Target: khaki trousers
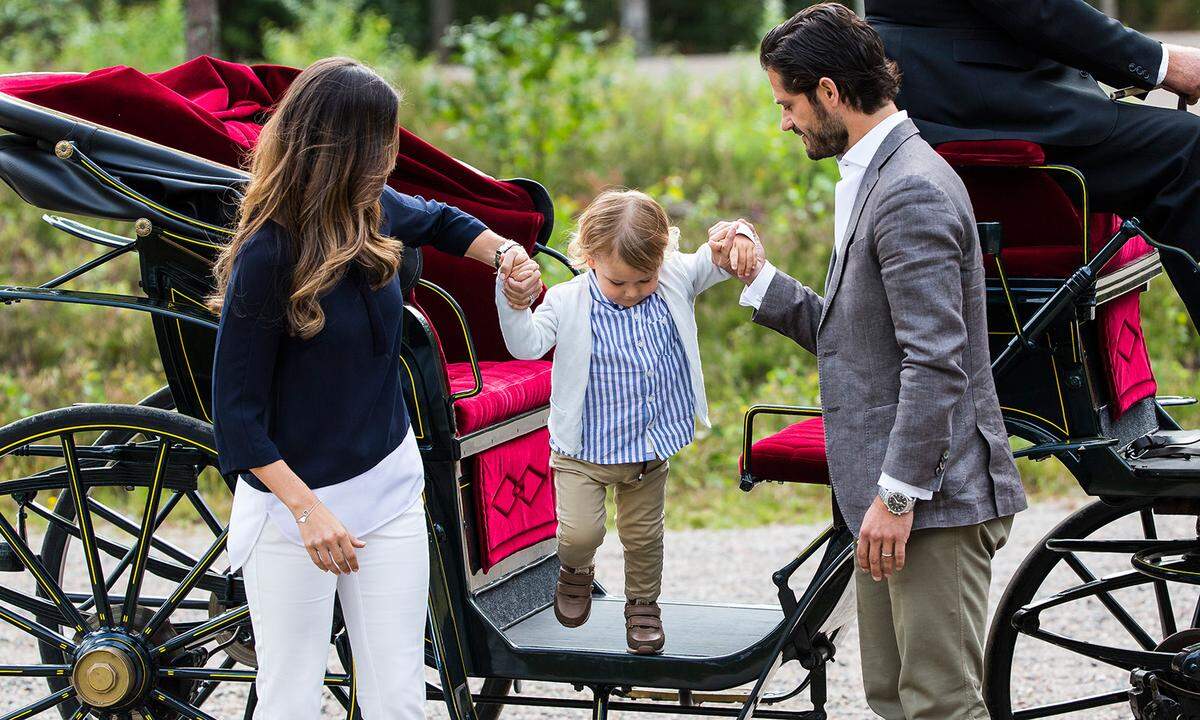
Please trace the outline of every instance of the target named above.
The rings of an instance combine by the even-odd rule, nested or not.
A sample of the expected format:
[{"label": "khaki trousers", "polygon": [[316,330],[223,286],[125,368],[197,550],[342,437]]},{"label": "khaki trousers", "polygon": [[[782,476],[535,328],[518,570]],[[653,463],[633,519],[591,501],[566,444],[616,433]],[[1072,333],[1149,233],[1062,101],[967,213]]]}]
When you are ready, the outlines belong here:
[{"label": "khaki trousers", "polygon": [[961,527],[924,529],[913,532],[906,547],[906,566],[889,579],[875,582],[869,572],[855,569],[863,681],[869,708],[887,720],[986,720],[989,716],[982,698],[983,650],[986,628],[992,557],[1007,540],[1013,516]]},{"label": "khaki trousers", "polygon": [[605,537],[607,514],[605,500],[608,487],[614,488],[617,531],[624,549],[625,571],[625,595],[628,600],[656,601],[660,593],[663,567],[663,546],[665,511],[665,491],[669,465],[667,460],[603,465],[551,453],[551,466],[554,470],[558,526],[557,535],[559,560],[565,566],[576,570],[594,566],[595,553]]}]

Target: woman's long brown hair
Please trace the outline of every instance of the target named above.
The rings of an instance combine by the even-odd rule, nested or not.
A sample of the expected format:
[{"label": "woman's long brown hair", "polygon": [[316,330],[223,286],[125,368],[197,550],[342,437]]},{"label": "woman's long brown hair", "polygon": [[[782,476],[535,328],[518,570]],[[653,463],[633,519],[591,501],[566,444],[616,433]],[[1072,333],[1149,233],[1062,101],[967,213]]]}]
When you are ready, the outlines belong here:
[{"label": "woman's long brown hair", "polygon": [[380,197],[398,152],[398,93],[372,70],[352,59],[335,57],[317,61],[297,76],[262,129],[250,160],[251,177],[240,205],[236,233],[214,264],[215,292],[206,301],[213,313],[220,313],[235,258],[242,245],[271,219],[283,227],[295,262],[285,314],[290,333],[308,339],[322,330],[325,320],[319,299],[341,279],[351,262],[361,264],[372,287],[381,287],[399,270],[403,251],[403,243],[380,234]]}]

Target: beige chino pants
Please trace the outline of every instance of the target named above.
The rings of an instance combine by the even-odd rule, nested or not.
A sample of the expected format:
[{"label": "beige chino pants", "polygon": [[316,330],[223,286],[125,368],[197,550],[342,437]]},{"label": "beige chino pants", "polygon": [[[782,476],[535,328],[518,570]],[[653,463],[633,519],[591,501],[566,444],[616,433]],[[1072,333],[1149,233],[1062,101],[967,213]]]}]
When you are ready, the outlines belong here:
[{"label": "beige chino pants", "polygon": [[614,489],[617,531],[624,549],[625,569],[625,596],[629,600],[657,601],[661,588],[664,551],[665,491],[670,463],[665,460],[605,465],[592,463],[553,453],[551,457],[556,492],[558,556],[563,565],[575,570],[594,566],[595,553],[605,537],[607,516],[605,501],[608,488]]}]

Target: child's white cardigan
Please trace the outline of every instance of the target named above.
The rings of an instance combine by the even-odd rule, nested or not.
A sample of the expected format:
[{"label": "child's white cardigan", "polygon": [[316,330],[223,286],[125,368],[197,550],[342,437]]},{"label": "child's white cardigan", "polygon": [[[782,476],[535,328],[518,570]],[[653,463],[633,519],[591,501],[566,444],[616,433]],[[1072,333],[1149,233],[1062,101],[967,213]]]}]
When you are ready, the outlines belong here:
[{"label": "child's white cardigan", "polygon": [[[501,281],[497,278],[495,294],[500,324],[508,351],[517,359],[538,359],[557,345],[551,375],[552,384],[548,427],[555,444],[563,453],[576,454],[581,450],[583,403],[589,376],[592,338],[591,325],[591,298],[586,273],[550,288],[536,311],[512,309],[503,295]],[[694,301],[701,292],[733,276],[713,264],[707,243],[694,253],[670,252],[664,260],[656,293],[665,300],[684,346],[694,395],[695,418],[709,428],[706,396],[698,345]]]}]

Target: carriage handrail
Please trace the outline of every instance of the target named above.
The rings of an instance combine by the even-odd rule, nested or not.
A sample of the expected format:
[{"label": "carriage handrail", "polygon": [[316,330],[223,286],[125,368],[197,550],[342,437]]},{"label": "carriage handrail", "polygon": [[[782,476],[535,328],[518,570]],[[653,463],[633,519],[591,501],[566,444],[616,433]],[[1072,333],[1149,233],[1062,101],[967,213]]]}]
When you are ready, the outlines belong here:
[{"label": "carriage handrail", "polygon": [[570,261],[568,257],[559,251],[539,242],[534,244],[535,254],[540,253],[548,255],[562,264],[575,276],[581,275],[583,271],[573,265]]},{"label": "carriage handrail", "polygon": [[1094,286],[1100,271],[1130,239],[1139,235],[1151,242],[1135,217],[1123,221],[1119,230],[1090,261],[1074,272],[1033,315],[1024,326],[1024,335],[1014,336],[999,356],[992,363],[993,377],[998,380],[1015,366],[1016,360],[1025,352],[1035,349],[1038,341],[1063,312],[1073,307],[1078,300]]},{"label": "carriage handrail", "polygon": [[744,420],[742,453],[743,465],[739,488],[748,493],[758,481],[754,479],[751,467],[751,456],[753,441],[753,428],[754,420],[758,415],[767,414],[789,416],[820,417],[824,413],[820,407],[771,404],[754,404],[747,410]]},{"label": "carriage handrail", "polygon": [[109,248],[120,248],[133,244],[135,240],[119,235],[103,231],[72,219],[54,215],[44,214],[41,220],[56,229],[81,239]]},{"label": "carriage handrail", "polygon": [[450,394],[451,403],[478,395],[483,390],[483,379],[473,340],[466,315],[461,306],[447,290],[423,278],[417,279],[417,285],[424,287],[446,302],[456,315],[460,323],[467,349],[468,359],[471,366],[474,384],[471,389]]}]

